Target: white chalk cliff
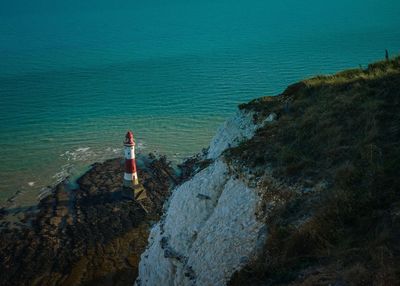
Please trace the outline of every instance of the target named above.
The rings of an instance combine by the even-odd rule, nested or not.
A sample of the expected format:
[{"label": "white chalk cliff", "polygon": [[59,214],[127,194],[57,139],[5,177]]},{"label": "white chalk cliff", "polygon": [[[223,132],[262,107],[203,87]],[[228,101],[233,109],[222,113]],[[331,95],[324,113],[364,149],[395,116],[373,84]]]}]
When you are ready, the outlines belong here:
[{"label": "white chalk cliff", "polygon": [[238,110],[234,116],[221,125],[216,134],[212,140],[210,146],[207,156],[208,159],[216,159],[222,152],[228,148],[232,147],[236,147],[241,142],[252,137],[257,129],[266,124],[275,120],[277,116],[275,113],[272,113],[267,117],[259,124],[254,124],[253,119],[254,112],[247,112]]},{"label": "white chalk cliff", "polygon": [[[147,250],[142,254],[139,269],[139,275],[135,285],[225,285],[235,271],[240,269],[251,261],[261,249],[267,233],[266,226],[255,217],[256,210],[260,199],[257,190],[249,187],[241,180],[231,173],[221,154],[227,148],[236,146],[242,141],[252,137],[259,126],[254,124],[252,113],[238,111],[234,117],[225,122],[211,142],[207,158],[215,160],[209,166],[175,189],[166,207],[166,212],[162,219],[151,229]],[[262,124],[275,119],[274,115],[268,117]]]}]

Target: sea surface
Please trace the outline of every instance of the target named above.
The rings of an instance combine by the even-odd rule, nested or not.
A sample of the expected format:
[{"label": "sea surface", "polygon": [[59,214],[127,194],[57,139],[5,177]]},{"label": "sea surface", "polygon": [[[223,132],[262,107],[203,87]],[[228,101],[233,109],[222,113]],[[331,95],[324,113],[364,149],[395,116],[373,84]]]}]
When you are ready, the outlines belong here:
[{"label": "sea surface", "polygon": [[215,0],[84,1],[39,0],[35,1],[0,1],[0,204],[18,192],[16,203],[27,204],[35,202],[39,193],[68,176],[74,178],[86,170],[91,163],[122,155],[122,142],[127,129],[133,130],[141,153],[156,152],[167,155],[176,162],[196,153],[207,146],[217,128],[225,119],[233,114],[237,105],[261,96],[278,94],[289,84],[309,76],[333,72],[352,67],[365,67],[369,62],[382,59],[387,48],[391,55],[400,54],[400,0],[315,1]]}]

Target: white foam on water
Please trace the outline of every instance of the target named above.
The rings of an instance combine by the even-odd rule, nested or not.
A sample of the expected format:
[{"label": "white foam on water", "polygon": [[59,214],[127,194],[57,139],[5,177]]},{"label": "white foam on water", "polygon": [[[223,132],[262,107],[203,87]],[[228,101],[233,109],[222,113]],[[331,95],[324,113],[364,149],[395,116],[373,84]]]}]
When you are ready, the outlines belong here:
[{"label": "white foam on water", "polygon": [[96,156],[96,152],[95,152],[89,147],[78,147],[80,148],[76,148],[74,151],[70,151],[68,150],[61,154],[60,153],[60,157],[65,157],[67,161],[82,161],[95,160]]},{"label": "white foam on water", "polygon": [[103,153],[103,154],[107,156],[108,155],[113,154],[111,155],[121,154],[121,156],[123,152],[123,148],[119,148],[107,147]]},{"label": "white foam on water", "polygon": [[68,163],[61,166],[61,170],[53,175],[52,178],[56,179],[55,180],[54,184],[57,184],[61,182],[68,176],[72,173],[71,171],[73,170],[74,166],[73,164],[69,163]]},{"label": "white foam on water", "polygon": [[146,147],[144,143],[142,142],[137,142],[137,149],[140,150],[146,149]]},{"label": "white foam on water", "polygon": [[89,150],[91,148],[89,147],[82,147],[78,148],[74,151],[79,152],[85,152]]},{"label": "white foam on water", "polygon": [[37,200],[39,201],[41,200],[49,194],[50,194],[51,190],[50,188],[42,188],[39,192],[38,197],[37,195]]},{"label": "white foam on water", "polygon": [[31,181],[27,183],[29,184],[28,185],[31,187],[33,187],[35,184],[35,182]]}]

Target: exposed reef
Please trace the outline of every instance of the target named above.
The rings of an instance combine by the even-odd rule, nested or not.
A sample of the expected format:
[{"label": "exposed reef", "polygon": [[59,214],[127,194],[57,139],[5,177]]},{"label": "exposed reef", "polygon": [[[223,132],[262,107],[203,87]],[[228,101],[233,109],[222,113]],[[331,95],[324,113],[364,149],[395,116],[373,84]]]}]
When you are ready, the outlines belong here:
[{"label": "exposed reef", "polygon": [[166,157],[151,157],[141,157],[140,162],[142,166],[139,170],[139,176],[152,204],[146,206],[149,213],[146,213],[140,204],[133,200],[130,192],[121,188],[123,172],[123,160],[116,159],[94,164],[91,169],[78,180],[78,188],[70,190],[64,182],[56,186],[49,195],[43,198],[34,212],[27,212],[17,226],[3,222],[0,238],[0,285],[132,285],[136,277],[139,258],[146,245],[150,225],[157,221],[162,210],[162,206],[172,187],[178,180]]}]

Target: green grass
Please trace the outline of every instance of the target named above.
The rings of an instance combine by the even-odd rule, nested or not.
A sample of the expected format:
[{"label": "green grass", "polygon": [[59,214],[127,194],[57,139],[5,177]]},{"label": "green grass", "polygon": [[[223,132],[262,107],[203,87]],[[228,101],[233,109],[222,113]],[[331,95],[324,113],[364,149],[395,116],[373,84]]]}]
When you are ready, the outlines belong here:
[{"label": "green grass", "polygon": [[[232,280],[232,285],[326,285],[341,281],[349,285],[397,285],[400,278],[400,171],[400,75],[400,58],[370,64],[366,70],[355,69],[328,76],[318,76],[293,85],[280,95],[273,97],[264,97],[239,106],[243,109],[255,111],[254,121],[260,121],[273,111],[279,116],[277,121],[258,130],[255,136],[238,147],[229,149],[225,154],[228,162],[235,160],[243,162],[238,171],[256,170],[262,179],[271,176],[263,172],[268,165],[274,170],[271,177],[287,186],[312,186],[322,183],[326,186],[324,191],[307,195],[295,194],[285,196],[285,200],[266,217],[270,230],[264,253],[257,262],[239,273]],[[309,219],[300,225],[296,225],[296,219],[307,214]],[[270,179],[261,184],[268,193],[271,184]]]}]

